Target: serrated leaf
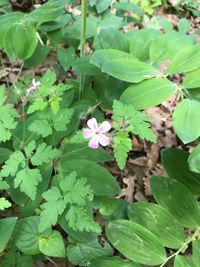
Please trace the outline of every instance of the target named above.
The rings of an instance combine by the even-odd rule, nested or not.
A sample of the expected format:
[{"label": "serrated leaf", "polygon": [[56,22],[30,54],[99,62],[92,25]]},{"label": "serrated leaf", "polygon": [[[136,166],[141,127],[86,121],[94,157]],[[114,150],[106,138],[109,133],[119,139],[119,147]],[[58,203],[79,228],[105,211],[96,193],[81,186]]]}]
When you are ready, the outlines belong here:
[{"label": "serrated leaf", "polygon": [[39,120],[35,120],[34,122],[32,122],[28,129],[33,132],[40,136],[42,136],[44,138],[52,134],[52,130],[51,126],[47,120],[42,120],[43,119]]},{"label": "serrated leaf", "polygon": [[46,164],[60,155],[61,155],[61,153],[58,149],[54,148],[51,146],[47,146],[47,144],[45,143],[41,143],[37,148],[35,154],[31,157],[31,161],[33,165],[38,166],[39,166],[46,163]]},{"label": "serrated leaf", "polygon": [[150,117],[143,113],[139,111],[135,110],[135,108],[131,105],[125,105],[122,103],[114,99],[113,104],[113,111],[114,115],[112,116],[113,120],[117,122],[118,124],[121,123],[121,124],[126,123],[126,124],[128,128],[128,132],[132,132],[134,134],[138,135],[143,139],[145,139],[149,141],[154,142],[156,141],[156,138],[150,127],[149,123],[150,121]]},{"label": "serrated leaf", "polygon": [[70,122],[73,114],[74,112],[75,111],[71,108],[69,109],[63,109],[59,110],[59,112],[52,118],[54,127],[56,131],[63,131],[67,130],[67,126]]},{"label": "serrated leaf", "polygon": [[4,197],[0,197],[0,210],[2,210],[2,211],[12,206],[12,204],[6,199]]},{"label": "serrated leaf", "polygon": [[90,186],[90,185],[87,184],[87,180],[88,179],[84,178],[77,179],[77,175],[75,171],[68,176],[63,179],[60,183],[60,187],[62,190],[64,194],[64,199],[65,203],[74,204],[76,204],[80,206],[84,206],[88,200],[91,201],[93,200],[93,192]]},{"label": "serrated leaf", "polygon": [[[65,202],[63,201],[62,196],[58,188],[56,187],[52,187],[52,188],[47,191],[48,192],[43,193],[43,196],[46,201],[48,201],[41,205],[42,211],[41,210],[40,220],[39,229],[41,232],[49,227],[56,224],[58,217],[58,216],[62,214],[66,206]],[[47,219],[48,217],[48,221]]]},{"label": "serrated leaf", "polygon": [[30,114],[36,111],[43,111],[47,106],[47,102],[41,97],[37,97],[33,103],[33,104],[30,105],[27,111],[28,114]]},{"label": "serrated leaf", "polygon": [[101,229],[97,222],[95,222],[91,215],[87,213],[86,209],[80,206],[74,205],[70,205],[70,207],[68,211],[67,212],[65,217],[69,224],[69,228],[70,227],[75,231],[82,231],[84,230],[88,232],[93,232],[100,233],[101,231]]},{"label": "serrated leaf", "polygon": [[2,167],[1,174],[2,177],[8,177],[9,175],[14,176],[18,170],[19,167],[24,167],[25,165],[25,159],[24,155],[21,151],[17,151],[12,154],[11,154],[10,158],[6,161],[4,166]]},{"label": "serrated leaf", "polygon": [[61,235],[58,231],[54,231],[48,235],[44,236],[39,238],[39,249],[44,255],[52,257],[59,257],[64,258],[65,256],[65,247],[63,239]]},{"label": "serrated leaf", "polygon": [[121,170],[124,169],[126,163],[127,155],[128,157],[128,152],[131,150],[132,146],[132,142],[128,135],[123,133],[118,133],[118,134],[114,136],[114,155],[118,164],[118,165]]},{"label": "serrated leaf", "polygon": [[56,96],[52,96],[49,101],[50,102],[50,106],[53,113],[54,114],[56,115],[58,112],[60,108],[60,102],[62,99],[60,97]]},{"label": "serrated leaf", "polygon": [[42,181],[42,177],[39,170],[37,169],[29,169],[27,166],[26,168],[19,171],[16,176],[14,180],[14,187],[17,188],[19,187],[21,191],[25,193],[25,194],[33,200],[34,200],[36,196],[36,193],[37,185]]},{"label": "serrated leaf", "polygon": [[0,138],[0,142],[4,142],[11,139],[11,130],[15,129],[17,125],[17,123],[15,119],[19,117],[18,113],[17,112],[14,108],[12,104],[5,104],[5,101],[7,97],[5,94],[5,88],[4,86],[0,86],[0,92],[1,90],[0,97],[1,97],[0,104],[0,131],[1,133]]}]

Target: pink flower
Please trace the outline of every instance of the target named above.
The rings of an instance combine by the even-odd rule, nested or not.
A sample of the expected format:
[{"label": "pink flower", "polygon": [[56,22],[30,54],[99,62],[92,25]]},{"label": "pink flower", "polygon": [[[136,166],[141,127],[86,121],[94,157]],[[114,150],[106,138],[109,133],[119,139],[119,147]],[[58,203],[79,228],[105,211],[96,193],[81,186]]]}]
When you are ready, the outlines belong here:
[{"label": "pink flower", "polygon": [[103,146],[107,146],[110,142],[110,138],[106,135],[104,134],[107,132],[111,129],[111,125],[109,122],[105,121],[98,126],[97,122],[95,118],[93,118],[87,121],[87,126],[90,127],[83,130],[83,135],[85,139],[91,138],[88,144],[88,146],[95,149],[99,147],[99,144]]},{"label": "pink flower", "polygon": [[41,82],[35,80],[35,78],[33,78],[32,81],[32,86],[26,90],[26,93],[29,94],[37,89],[38,86],[41,85]]}]

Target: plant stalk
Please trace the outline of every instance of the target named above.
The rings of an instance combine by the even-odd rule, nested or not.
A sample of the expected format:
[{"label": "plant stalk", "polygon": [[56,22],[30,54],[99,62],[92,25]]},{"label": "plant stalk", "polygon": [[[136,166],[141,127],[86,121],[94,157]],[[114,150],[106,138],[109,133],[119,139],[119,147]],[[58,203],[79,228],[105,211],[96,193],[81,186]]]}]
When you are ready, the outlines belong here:
[{"label": "plant stalk", "polygon": [[[81,31],[81,35],[80,52],[80,57],[84,56],[85,54],[86,35],[86,31],[87,29],[86,25],[87,21],[87,0],[82,0],[81,7],[82,16]],[[85,78],[83,74],[80,75],[79,93],[79,98],[80,100],[83,96],[84,94],[84,82]]]}]

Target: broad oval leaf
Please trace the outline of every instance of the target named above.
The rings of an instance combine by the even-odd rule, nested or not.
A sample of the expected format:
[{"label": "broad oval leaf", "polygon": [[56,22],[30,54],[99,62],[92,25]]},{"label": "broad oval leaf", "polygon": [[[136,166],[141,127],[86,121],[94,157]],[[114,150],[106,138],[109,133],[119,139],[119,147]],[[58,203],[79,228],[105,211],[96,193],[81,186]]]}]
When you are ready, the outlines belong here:
[{"label": "broad oval leaf", "polygon": [[189,168],[188,162],[189,154],[189,153],[183,150],[178,149],[174,148],[169,148],[162,151],[161,158],[162,163],[169,177],[170,177],[179,181],[185,185],[193,194],[198,195],[200,194],[200,175],[193,172]]},{"label": "broad oval leaf", "polygon": [[182,84],[184,88],[188,89],[199,88],[200,88],[200,69],[187,73],[184,79]]},{"label": "broad oval leaf", "polygon": [[182,50],[184,48],[192,45],[194,41],[192,37],[185,34],[178,32],[170,31],[170,32],[160,35],[152,44],[150,48],[150,58],[152,62],[158,62],[171,59],[180,51],[180,46]]},{"label": "broad oval leaf", "polygon": [[194,263],[192,259],[188,257],[178,255],[175,257],[174,266],[175,267],[197,267]]},{"label": "broad oval leaf", "polygon": [[45,255],[51,257],[65,257],[65,248],[63,239],[61,235],[58,231],[54,231],[47,235],[41,236],[40,235],[39,242],[39,250]]},{"label": "broad oval leaf", "polygon": [[[188,159],[189,166],[192,171],[198,173],[200,173],[200,145],[198,145],[198,146],[194,148],[194,149],[190,155]],[[199,176],[199,185],[200,183],[200,174]]]},{"label": "broad oval leaf", "polygon": [[69,174],[74,171],[76,171],[79,178],[84,177],[86,177],[88,182],[91,186],[94,191],[95,195],[103,195],[112,196],[117,194],[120,192],[120,188],[114,177],[104,168],[93,162],[88,160],[83,160],[76,159],[72,160],[61,160],[60,165],[61,166],[63,175],[65,175]]},{"label": "broad oval leaf", "polygon": [[197,201],[192,194],[183,184],[176,180],[163,177],[151,177],[151,189],[155,199],[160,205],[169,210],[172,215],[176,218],[182,226],[192,228],[198,227],[200,224],[200,210],[199,205]]},{"label": "broad oval leaf", "polygon": [[155,106],[162,103],[162,102],[166,100],[175,92],[176,88],[175,84],[166,79],[158,78],[152,78],[152,79],[144,81],[134,85],[132,85],[126,89],[123,93],[120,98],[120,101],[125,104],[132,104],[135,108],[139,110],[144,109]]},{"label": "broad oval leaf", "polygon": [[198,69],[200,66],[200,45],[194,45],[192,46],[186,47],[185,49],[181,49],[174,57],[172,60],[172,61],[168,68],[168,71],[167,71],[169,75],[176,73],[183,73],[192,71]]},{"label": "broad oval leaf", "polygon": [[88,266],[88,263],[95,259],[112,255],[113,251],[112,248],[107,241],[103,240],[104,244],[103,246],[100,245],[96,236],[94,239],[83,243],[80,242],[73,244],[68,245],[66,252],[68,258],[70,262],[74,264],[76,266]]},{"label": "broad oval leaf", "polygon": [[166,253],[164,248],[161,244],[158,238],[152,233],[144,227],[131,221],[123,220],[117,220],[110,222],[106,228],[106,232],[108,239],[115,248],[121,253],[129,259],[137,263],[145,264],[150,265],[157,265],[162,263],[166,258]]},{"label": "broad oval leaf", "polygon": [[100,68],[102,72],[104,72],[120,80],[126,81],[128,82],[137,83],[142,81],[151,77],[159,74],[159,71],[150,65],[146,63],[139,61],[137,58],[130,54],[126,53],[122,51],[111,49],[101,49],[103,50],[98,50],[92,55],[91,59],[91,63]]},{"label": "broad oval leaf", "polygon": [[179,103],[175,110],[173,114],[173,122],[176,133],[185,145],[186,144],[190,142],[195,141],[200,135],[200,125],[199,121],[200,115],[200,103],[194,100],[186,99]]},{"label": "broad oval leaf", "polygon": [[156,204],[149,203],[145,203],[139,202],[141,203],[135,203],[129,206],[128,211],[128,217],[133,221],[143,226],[149,230],[158,237],[163,246],[171,248],[180,248],[183,244],[185,240],[183,227],[182,227],[174,216],[167,210],[161,206]]},{"label": "broad oval leaf", "polygon": [[151,44],[155,42],[155,39],[160,35],[160,31],[149,28],[145,29],[143,29],[135,31],[133,31],[134,34],[130,34],[133,32],[131,30],[128,34],[130,37],[129,41],[130,43],[130,53],[137,57],[139,60],[144,61],[148,60],[149,58],[149,52]]},{"label": "broad oval leaf", "polygon": [[108,257],[96,259],[89,264],[89,267],[140,267],[140,265],[136,263],[127,261],[124,260],[119,257],[115,256],[116,257]]},{"label": "broad oval leaf", "polygon": [[71,160],[72,159],[83,159],[90,160],[96,162],[104,162],[112,160],[112,157],[102,148],[95,149],[89,148],[87,143],[77,144],[73,144],[73,143],[71,144],[65,144],[62,148],[62,157],[61,155],[62,160],[67,159]]},{"label": "broad oval leaf", "polygon": [[8,218],[0,219],[0,249],[0,253],[6,248],[7,244],[9,241],[13,232],[14,227],[16,223],[17,218],[15,217],[10,217]]},{"label": "broad oval leaf", "polygon": [[194,240],[192,244],[192,251],[194,262],[196,265],[196,266],[200,266],[200,252],[199,254],[200,250],[200,240]]},{"label": "broad oval leaf", "polygon": [[30,24],[26,23],[16,23],[9,28],[5,35],[4,40],[4,47],[6,52],[11,58],[15,59],[15,56],[23,60],[28,59],[33,53],[37,45],[38,39],[37,40],[36,30]]},{"label": "broad oval leaf", "polygon": [[29,217],[19,220],[16,225],[14,232],[14,240],[17,248],[23,253],[27,255],[35,255],[39,254],[39,249],[38,234],[39,216],[31,216],[33,217]]}]

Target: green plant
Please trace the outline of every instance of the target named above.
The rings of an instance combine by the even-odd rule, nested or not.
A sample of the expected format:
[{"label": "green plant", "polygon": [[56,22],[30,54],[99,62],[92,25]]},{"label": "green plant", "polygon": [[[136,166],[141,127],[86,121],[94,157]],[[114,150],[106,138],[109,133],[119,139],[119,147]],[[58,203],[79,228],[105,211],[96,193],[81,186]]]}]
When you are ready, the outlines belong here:
[{"label": "green plant", "polygon": [[[145,114],[145,110],[161,104],[174,94],[178,95],[177,106],[173,113],[173,128],[184,145],[197,140],[200,136],[199,119],[200,115],[199,92],[200,48],[195,35],[189,35],[190,23],[185,19],[180,19],[176,32],[171,23],[158,16],[146,21],[148,27],[141,29],[133,29],[127,32],[122,29],[133,21],[141,25],[142,9],[127,0],[116,4],[111,1],[82,1],[82,6],[77,6],[76,1],[62,1],[49,1],[27,14],[20,12],[9,12],[0,16],[1,49],[7,54],[9,62],[19,60],[20,68],[15,81],[7,79],[7,84],[0,87],[0,234],[0,266],[34,266],[34,262],[38,260],[55,261],[51,257],[66,259],[76,266],[107,267],[138,267],[142,264],[163,267],[169,260],[174,259],[174,267],[191,266],[199,267],[200,216],[198,198],[200,194],[199,173],[199,145],[190,153],[183,150],[167,149],[163,151],[161,159],[169,178],[161,177],[151,177],[151,189],[157,204],[147,203],[130,203],[116,197],[122,191],[116,179],[108,170],[105,163],[115,159],[120,170],[124,170],[129,153],[132,149],[132,136],[150,142],[156,142],[156,136],[151,127],[151,123],[154,119]],[[52,65],[47,71],[40,73],[32,73],[29,68],[44,62],[48,55],[54,56]],[[124,11],[133,12],[136,16],[124,16]],[[187,257],[191,244],[193,249],[192,258]],[[181,78],[178,84],[174,78],[175,74]],[[82,16],[75,16],[81,9]],[[28,70],[28,75],[24,75],[23,70]],[[166,69],[161,68],[165,62]]]}]

